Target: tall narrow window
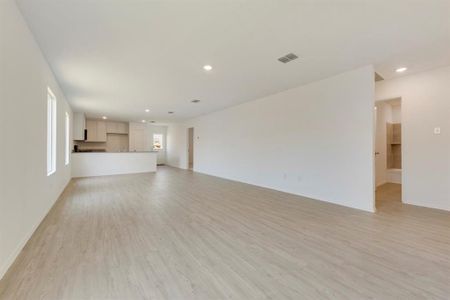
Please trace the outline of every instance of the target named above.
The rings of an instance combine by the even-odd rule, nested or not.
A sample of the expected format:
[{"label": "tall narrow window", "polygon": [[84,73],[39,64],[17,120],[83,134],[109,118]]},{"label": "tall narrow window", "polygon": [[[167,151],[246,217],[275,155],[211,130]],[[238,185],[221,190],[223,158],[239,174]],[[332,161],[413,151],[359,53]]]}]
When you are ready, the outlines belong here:
[{"label": "tall narrow window", "polygon": [[70,117],[68,112],[66,112],[65,115],[65,165],[68,165],[70,162]]},{"label": "tall narrow window", "polygon": [[159,150],[163,149],[163,135],[161,134],[153,134],[153,150]]},{"label": "tall narrow window", "polygon": [[57,119],[56,110],[56,99],[49,87],[47,93],[47,176],[53,174],[56,170],[56,117]]}]

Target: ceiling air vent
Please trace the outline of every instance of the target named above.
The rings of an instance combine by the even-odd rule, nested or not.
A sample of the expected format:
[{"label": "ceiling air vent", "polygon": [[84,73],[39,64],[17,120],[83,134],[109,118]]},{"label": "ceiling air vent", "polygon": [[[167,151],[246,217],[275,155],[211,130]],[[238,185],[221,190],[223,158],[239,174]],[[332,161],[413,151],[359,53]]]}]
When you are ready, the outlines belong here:
[{"label": "ceiling air vent", "polygon": [[297,55],[293,53],[290,53],[282,57],[278,58],[279,61],[283,63],[287,63],[298,58],[298,56]]}]

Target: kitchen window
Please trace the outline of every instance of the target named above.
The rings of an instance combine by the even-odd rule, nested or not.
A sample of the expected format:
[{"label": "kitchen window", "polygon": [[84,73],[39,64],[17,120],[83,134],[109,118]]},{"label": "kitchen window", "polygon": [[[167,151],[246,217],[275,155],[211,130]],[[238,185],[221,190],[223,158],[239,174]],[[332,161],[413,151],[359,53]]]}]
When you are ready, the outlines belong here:
[{"label": "kitchen window", "polygon": [[153,150],[159,150],[163,149],[163,135],[161,134],[153,134]]},{"label": "kitchen window", "polygon": [[47,176],[49,176],[54,173],[55,173],[56,169],[56,136],[57,132],[56,127],[56,120],[57,116],[56,107],[56,98],[49,87],[47,90]]}]

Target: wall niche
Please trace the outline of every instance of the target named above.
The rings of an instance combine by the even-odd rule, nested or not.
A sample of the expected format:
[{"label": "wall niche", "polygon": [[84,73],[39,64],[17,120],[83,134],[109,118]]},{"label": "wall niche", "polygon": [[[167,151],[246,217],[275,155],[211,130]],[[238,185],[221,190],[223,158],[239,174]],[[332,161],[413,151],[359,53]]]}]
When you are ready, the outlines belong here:
[{"label": "wall niche", "polygon": [[386,132],[387,136],[387,169],[402,169],[401,144],[401,123],[386,123],[387,128]]}]

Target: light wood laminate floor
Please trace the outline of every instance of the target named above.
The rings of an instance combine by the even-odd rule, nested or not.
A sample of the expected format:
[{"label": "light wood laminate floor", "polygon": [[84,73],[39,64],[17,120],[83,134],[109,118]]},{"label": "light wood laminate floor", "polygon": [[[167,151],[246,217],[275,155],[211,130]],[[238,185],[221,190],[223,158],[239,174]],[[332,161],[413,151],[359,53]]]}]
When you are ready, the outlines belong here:
[{"label": "light wood laminate floor", "polygon": [[401,210],[403,205],[402,202],[402,188],[401,184],[391,183],[386,183],[376,188],[376,206],[377,210],[388,211],[397,210]]},{"label": "light wood laminate floor", "polygon": [[[73,180],[26,246],[12,267],[0,283],[0,299],[125,299],[401,299],[450,299],[450,212],[404,205],[400,203],[380,205],[377,213],[373,214],[275,191],[182,170],[160,167],[156,174],[143,174],[77,179]],[[379,189],[378,198],[384,196]]]}]

